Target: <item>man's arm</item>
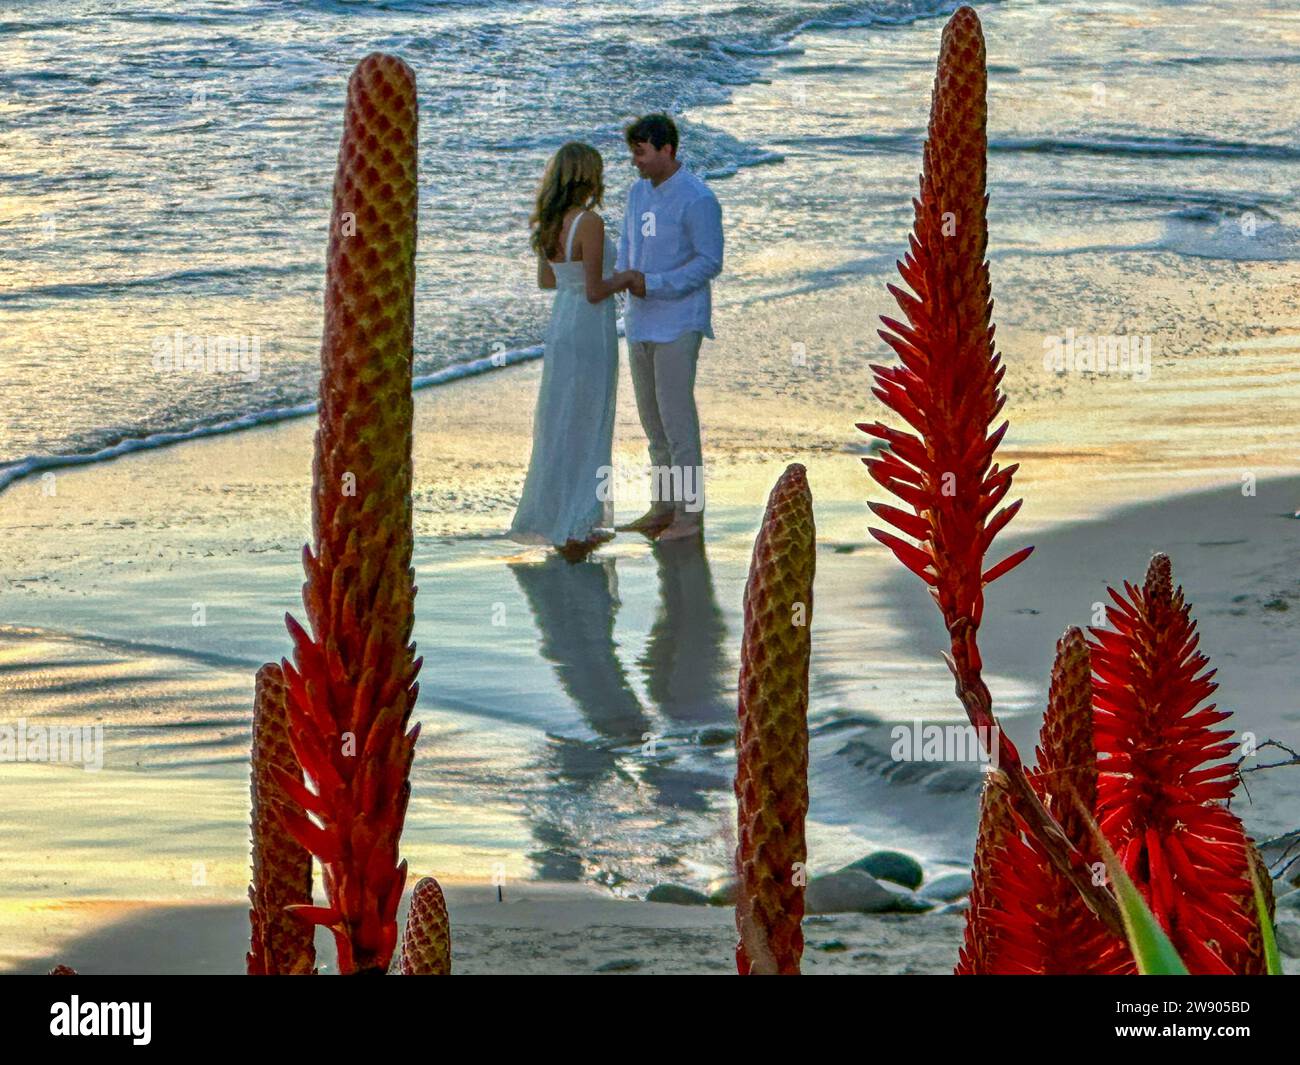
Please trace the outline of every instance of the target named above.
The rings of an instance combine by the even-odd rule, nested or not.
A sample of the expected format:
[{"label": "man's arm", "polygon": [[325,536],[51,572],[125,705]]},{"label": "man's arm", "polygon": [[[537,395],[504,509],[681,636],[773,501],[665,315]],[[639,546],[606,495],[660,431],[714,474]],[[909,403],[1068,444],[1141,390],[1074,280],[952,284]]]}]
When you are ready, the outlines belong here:
[{"label": "man's arm", "polygon": [[684,233],[694,252],[693,257],[680,267],[660,273],[645,274],[646,299],[677,299],[701,288],[720,273],[723,265],[723,237],[721,209],[715,197],[710,195],[701,197],[688,206],[683,215],[682,224]]}]

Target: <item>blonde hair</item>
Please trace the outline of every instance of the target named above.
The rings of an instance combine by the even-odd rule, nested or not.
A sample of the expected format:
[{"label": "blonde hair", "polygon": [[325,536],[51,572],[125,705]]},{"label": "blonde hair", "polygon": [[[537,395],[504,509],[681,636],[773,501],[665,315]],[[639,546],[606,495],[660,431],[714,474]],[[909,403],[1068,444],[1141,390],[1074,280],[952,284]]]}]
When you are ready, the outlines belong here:
[{"label": "blonde hair", "polygon": [[548,161],[537,191],[535,205],[530,220],[532,249],[549,260],[559,254],[559,239],[565,217],[573,207],[589,208],[601,205],[604,191],[602,157],[595,148],[585,143],[573,141],[563,145]]}]

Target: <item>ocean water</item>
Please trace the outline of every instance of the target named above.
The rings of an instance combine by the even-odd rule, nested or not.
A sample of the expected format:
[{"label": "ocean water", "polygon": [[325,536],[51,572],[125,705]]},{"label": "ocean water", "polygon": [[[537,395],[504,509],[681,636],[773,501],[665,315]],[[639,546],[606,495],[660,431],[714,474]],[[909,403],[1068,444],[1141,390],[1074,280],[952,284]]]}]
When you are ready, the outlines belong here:
[{"label": "ocean water", "polygon": [[[873,4],[587,3],[293,2],[37,3],[8,4],[0,22],[0,85],[5,133],[0,151],[0,237],[6,246],[0,301],[3,327],[0,462],[99,451],[160,433],[183,432],[241,419],[261,420],[315,398],[327,208],[348,73],[369,50],[395,51],[417,70],[421,107],[418,371],[422,375],[538,344],[548,303],[535,284],[525,236],[529,201],[547,155],[569,138],[589,139],[606,153],[614,214],[631,175],[619,132],[629,117],[657,108],[684,114],[755,78],[803,27],[904,22],[935,11],[937,0],[885,0]],[[155,371],[152,345],[178,330],[185,335],[244,337],[250,356],[239,373],[215,374]],[[776,158],[767,148],[685,120],[692,164],[715,177]]]},{"label": "ocean water", "polygon": [[[416,367],[424,385],[491,368],[489,356],[536,357],[548,300],[535,289],[525,234],[530,197],[547,155],[567,138],[588,139],[606,154],[610,221],[616,225],[631,176],[619,130],[632,115],[662,108],[680,116],[685,160],[717,183],[728,225],[730,268],[716,289],[723,307],[887,274],[907,229],[938,28],[951,0],[570,2],[180,2],[14,0],[0,16],[0,485],[33,471],[308,411],[316,390],[327,205],[348,72],[358,58],[375,48],[399,53],[417,70],[421,110],[421,193]],[[1225,262],[1298,257],[1300,30],[1287,3],[1091,3],[1051,0],[984,6],[997,37],[989,42],[994,255],[1104,256],[1130,248],[1206,261],[1208,271]],[[178,333],[245,344],[243,368],[225,373],[156,370],[155,346]],[[773,171],[763,184],[727,180],[756,165]],[[754,87],[763,107],[737,107]]]}]

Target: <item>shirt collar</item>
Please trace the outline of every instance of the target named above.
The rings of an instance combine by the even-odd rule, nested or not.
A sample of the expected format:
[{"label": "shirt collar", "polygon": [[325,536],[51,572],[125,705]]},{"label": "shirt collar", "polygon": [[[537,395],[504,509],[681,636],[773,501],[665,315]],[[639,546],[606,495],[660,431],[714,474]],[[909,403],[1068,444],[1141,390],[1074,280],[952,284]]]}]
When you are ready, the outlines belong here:
[{"label": "shirt collar", "polygon": [[683,174],[687,172],[688,168],[686,163],[683,161],[676,171],[668,178],[657,186],[647,180],[650,191],[656,194],[661,194],[670,186],[674,185]]}]

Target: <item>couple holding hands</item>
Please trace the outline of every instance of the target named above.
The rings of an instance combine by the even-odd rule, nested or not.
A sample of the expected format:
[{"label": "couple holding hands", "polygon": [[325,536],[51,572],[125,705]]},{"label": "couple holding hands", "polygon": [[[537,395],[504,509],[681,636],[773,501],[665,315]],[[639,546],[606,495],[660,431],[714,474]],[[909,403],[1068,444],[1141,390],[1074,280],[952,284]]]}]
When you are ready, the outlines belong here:
[{"label": "couple holding hands", "polygon": [[610,476],[618,365],[616,293],[628,293],[624,323],[638,412],[647,440],[652,470],[650,511],[620,528],[667,541],[702,535],[702,494],[689,491],[703,482],[700,426],[693,393],[698,354],[704,337],[712,338],[710,282],[723,268],[723,237],[720,205],[709,187],[677,158],[678,132],[670,116],[652,113],[635,121],[624,130],[631,160],[641,177],[630,188],[621,236],[615,246],[597,209],[604,201],[603,160],[596,148],[575,141],[563,145],[547,163],[530,220],[540,287],[556,291],[547,332],[528,474],[509,535],[518,541],[550,544],[577,559],[614,535]]}]

